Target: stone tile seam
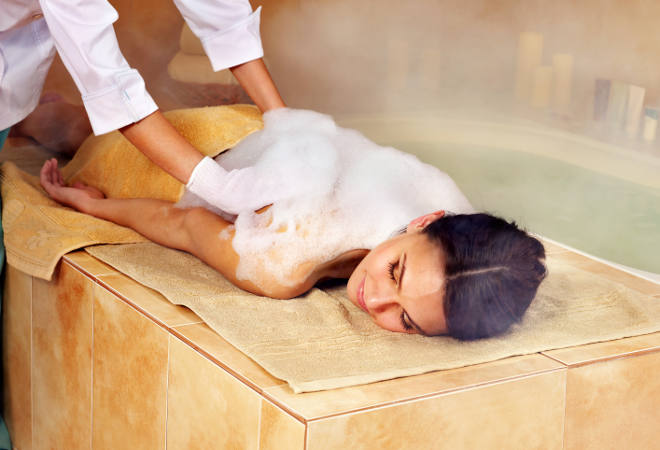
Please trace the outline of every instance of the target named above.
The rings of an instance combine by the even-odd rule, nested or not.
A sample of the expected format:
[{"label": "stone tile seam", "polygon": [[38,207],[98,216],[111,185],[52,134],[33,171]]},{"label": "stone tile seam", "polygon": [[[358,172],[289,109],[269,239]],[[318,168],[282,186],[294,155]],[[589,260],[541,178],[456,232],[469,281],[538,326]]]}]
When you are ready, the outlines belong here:
[{"label": "stone tile seam", "polygon": [[[90,278],[98,285],[104,288],[109,292],[113,294],[156,323],[162,327],[167,329],[189,325],[206,323],[203,320],[177,323],[174,325],[169,325],[145,309],[135,303],[103,279],[91,276]],[[171,303],[172,306],[181,306]],[[114,273],[109,275],[115,275]]]},{"label": "stone tile seam", "polygon": [[30,341],[30,448],[32,448],[34,443],[34,408],[33,367],[34,362],[33,329],[33,308],[34,304],[33,300],[34,290],[34,277],[30,277],[29,290],[30,288],[30,329],[29,333]]},{"label": "stone tile seam", "polygon": [[94,282],[95,286],[105,289],[106,291],[118,300],[127,305],[129,308],[143,316],[161,328],[169,332],[171,327],[169,326],[154,316],[144,309],[129,300],[123,295],[111,287],[106,284],[95,279]]},{"label": "stone tile seam", "polygon": [[[305,418],[275,399],[271,395],[267,394],[266,389],[261,388],[229,367],[223,364],[203,349],[195,345],[186,337],[178,333],[174,330],[169,330],[171,337],[179,339],[185,345],[218,368],[255,393],[261,398],[269,401],[284,411],[289,415],[303,424],[307,422]],[[284,381],[282,384],[277,386],[286,385]]]},{"label": "stone tile seam", "polygon": [[289,411],[281,407],[278,403],[274,402],[269,398],[262,396],[262,401],[268,402],[270,404],[281,412],[297,420],[297,422],[306,427],[306,421],[302,419],[295,417],[292,416],[289,412]]},{"label": "stone tile seam", "polygon": [[600,363],[629,358],[633,358],[638,356],[642,356],[655,353],[660,353],[660,346],[658,346],[653,348],[649,348],[632,351],[622,354],[591,359],[587,361],[581,361],[569,364],[563,363],[568,368],[577,368]]},{"label": "stone tile seam", "polygon": [[92,281],[92,289],[91,310],[92,314],[91,335],[91,342],[90,387],[90,449],[94,448],[93,447],[94,425],[94,377],[95,355],[94,349],[95,327],[95,304],[94,297],[96,289],[98,289],[98,285]]},{"label": "stone tile seam", "polygon": [[325,415],[307,419],[307,423],[310,424],[321,421],[349,415],[364,413],[395,406],[414,403],[430,399],[442,397],[459,393],[506,383],[557,372],[567,371],[568,367],[558,367],[556,368],[540,370],[536,372],[519,375],[515,375],[495,380],[478,383],[469,386],[452,388],[438,392],[420,395],[420,396],[389,402],[348,410],[338,413]]},{"label": "stone tile seam", "polygon": [[170,389],[169,383],[171,367],[171,360],[170,356],[171,352],[171,343],[172,335],[170,334],[168,335],[167,354],[166,381],[165,398],[165,422],[164,426],[165,438],[164,436],[165,449],[167,449],[169,417],[169,393],[170,395],[169,387]]},{"label": "stone tile seam", "polygon": [[564,398],[563,400],[564,414],[563,414],[561,427],[562,427],[561,433],[562,439],[562,449],[566,449],[566,429],[567,411],[568,389],[568,369],[567,367],[564,375],[563,386]]},{"label": "stone tile seam", "polygon": [[85,275],[93,279],[97,279],[97,277],[111,275],[120,274],[122,273],[110,267],[108,272],[98,273],[94,273],[71,259],[67,258],[67,255],[64,255],[62,258],[64,262],[81,272]]},{"label": "stone tile seam", "polygon": [[264,399],[260,398],[259,406],[259,410],[257,424],[257,436],[256,441],[257,449],[261,449],[261,430],[262,420],[264,405]]},{"label": "stone tile seam", "polygon": [[[92,278],[92,281],[98,286],[103,288],[107,291],[112,294],[120,300],[158,325],[162,328],[169,330],[173,328],[189,325],[200,324],[206,323],[201,320],[199,321],[178,323],[175,325],[169,325],[129,299],[123,294],[104,281],[96,278]],[[173,304],[172,304],[174,306],[178,306]]]},{"label": "stone tile seam", "polygon": [[307,422],[305,422],[304,431],[303,449],[306,450],[307,450],[309,446],[308,442],[309,436],[309,427]]}]

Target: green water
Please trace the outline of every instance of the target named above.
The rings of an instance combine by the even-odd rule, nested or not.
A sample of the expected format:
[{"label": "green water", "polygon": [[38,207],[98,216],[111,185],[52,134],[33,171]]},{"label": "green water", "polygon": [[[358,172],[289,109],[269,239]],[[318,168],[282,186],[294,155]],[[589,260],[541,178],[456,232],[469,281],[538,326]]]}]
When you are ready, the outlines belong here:
[{"label": "green water", "polygon": [[615,262],[654,273],[660,273],[660,190],[639,185],[553,159],[526,153],[479,148],[402,142],[392,144],[397,148],[415,154],[422,160],[438,167],[452,177],[477,209],[511,219],[527,229],[599,257]]}]

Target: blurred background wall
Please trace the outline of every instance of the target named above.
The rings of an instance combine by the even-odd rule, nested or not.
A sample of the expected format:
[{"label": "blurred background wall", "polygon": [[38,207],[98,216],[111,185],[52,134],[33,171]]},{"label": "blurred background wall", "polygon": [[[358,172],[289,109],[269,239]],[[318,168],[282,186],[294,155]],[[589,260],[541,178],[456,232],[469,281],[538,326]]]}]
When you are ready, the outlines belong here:
[{"label": "blurred background wall", "polygon": [[[531,31],[543,34],[543,63],[552,64],[552,55],[557,52],[572,54],[574,63],[572,81],[571,114],[576,118],[587,117],[592,109],[595,78],[604,78],[639,85],[646,89],[645,104],[659,104],[660,86],[660,3],[655,0],[559,0],[552,2],[537,0],[419,0],[411,2],[387,0],[254,0],[253,7],[262,6],[262,35],[268,64],[287,104],[334,113],[466,107],[473,108],[506,109],[510,107],[514,85],[518,39],[521,32]],[[115,26],[122,50],[130,63],[142,73],[153,96],[164,110],[187,105],[185,95],[180,95],[167,72],[167,65],[178,50],[183,21],[172,2],[160,0],[111,0],[121,16]],[[60,62],[55,61],[45,89],[59,91],[72,101],[80,102],[78,93]]]}]

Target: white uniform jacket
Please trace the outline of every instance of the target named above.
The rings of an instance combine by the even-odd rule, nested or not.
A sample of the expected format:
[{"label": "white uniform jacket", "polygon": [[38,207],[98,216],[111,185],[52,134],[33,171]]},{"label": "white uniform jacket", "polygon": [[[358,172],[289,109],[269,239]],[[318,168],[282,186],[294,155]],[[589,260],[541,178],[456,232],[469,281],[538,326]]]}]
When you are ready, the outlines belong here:
[{"label": "white uniform jacket", "polygon": [[[138,121],[156,110],[157,106],[147,91],[143,80],[139,73],[128,65],[120,50],[112,24],[118,19],[117,11],[105,0],[0,0],[0,131],[24,119],[37,105],[46,75],[57,50],[78,88],[95,134],[99,135]],[[253,12],[248,0],[173,0],[191,29],[199,38],[216,71],[262,57],[263,53],[259,31],[260,8]]]}]

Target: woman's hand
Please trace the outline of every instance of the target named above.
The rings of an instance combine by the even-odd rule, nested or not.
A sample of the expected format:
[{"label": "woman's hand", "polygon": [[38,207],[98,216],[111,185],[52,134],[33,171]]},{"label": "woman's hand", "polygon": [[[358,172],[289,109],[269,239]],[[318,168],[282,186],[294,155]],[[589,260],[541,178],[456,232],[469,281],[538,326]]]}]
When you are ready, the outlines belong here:
[{"label": "woman's hand", "polygon": [[45,162],[40,172],[40,181],[42,186],[53,199],[63,204],[83,212],[87,212],[90,201],[94,199],[101,199],[105,198],[104,194],[99,190],[91,186],[78,182],[69,187],[64,182],[61,174],[58,168],[56,159],[53,158]]}]

